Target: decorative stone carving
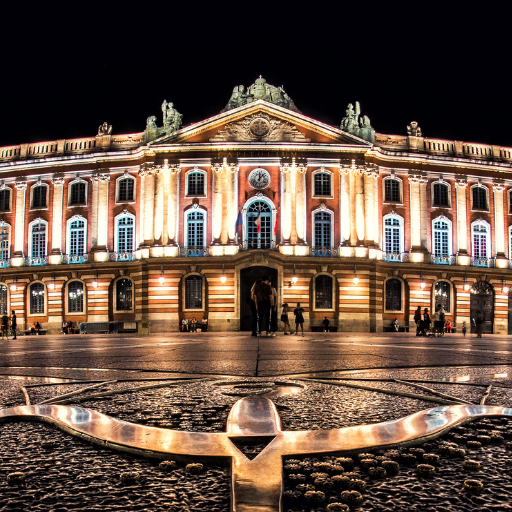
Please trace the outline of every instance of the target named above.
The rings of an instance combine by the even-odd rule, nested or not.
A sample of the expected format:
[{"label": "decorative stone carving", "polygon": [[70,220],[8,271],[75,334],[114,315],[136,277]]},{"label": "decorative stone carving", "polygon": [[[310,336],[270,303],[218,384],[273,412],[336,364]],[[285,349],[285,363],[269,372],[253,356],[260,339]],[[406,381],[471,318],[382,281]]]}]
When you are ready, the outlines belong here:
[{"label": "decorative stone carving", "polygon": [[18,190],[26,190],[27,186],[27,181],[25,180],[17,180],[15,183],[15,188]]},{"label": "decorative stone carving", "polygon": [[443,272],[442,271],[441,276],[443,279],[447,279],[447,274],[448,276],[447,272]]},{"label": "decorative stone carving", "polygon": [[498,192],[500,192],[504,190],[505,188],[504,180],[502,179],[495,179],[493,183],[493,189]]},{"label": "decorative stone carving", "polygon": [[422,135],[421,129],[419,125],[416,121],[412,121],[407,127],[407,132],[408,136],[421,137]]},{"label": "decorative stone carving", "polygon": [[322,272],[328,272],[328,265],[321,265],[321,268]]},{"label": "decorative stone carving", "polygon": [[120,276],[124,276],[125,275],[125,271],[124,269],[120,269],[119,272]]},{"label": "decorative stone carving", "polygon": [[158,129],[156,122],[157,119],[156,116],[149,116],[147,119],[146,126],[146,130],[153,130]]},{"label": "decorative stone carving", "polygon": [[97,136],[111,135],[112,131],[112,125],[110,125],[106,122],[103,123],[103,124],[99,126]]},{"label": "decorative stone carving", "polygon": [[291,164],[289,163],[283,163],[280,167],[280,169],[282,173],[293,172],[304,174],[307,170],[307,166],[301,163],[296,165],[296,161],[294,157],[292,160]]},{"label": "decorative stone carving", "polygon": [[467,187],[468,184],[466,176],[461,178],[456,178],[455,183],[456,187],[460,188],[464,188]]},{"label": "decorative stone carving", "polygon": [[173,106],[173,103],[168,103],[165,99],[162,105],[163,119],[163,133],[168,134],[175,132],[181,128],[183,115],[178,112]]},{"label": "decorative stone carving", "polygon": [[72,278],[76,279],[77,277],[77,273],[76,271],[72,271]]},{"label": "decorative stone carving", "polygon": [[253,253],[253,262],[255,263],[267,265],[268,263],[268,255],[259,253],[255,253],[254,255]]},{"label": "decorative stone carving", "polygon": [[428,181],[426,176],[419,174],[412,174],[412,173],[408,175],[409,182],[416,183],[424,184]]},{"label": "decorative stone carving", "polygon": [[102,182],[100,181],[106,182],[110,181],[110,174],[108,173],[103,173],[99,172],[92,175],[91,180],[94,182]]},{"label": "decorative stone carving", "polygon": [[225,130],[219,131],[210,141],[214,142],[235,141],[241,142],[262,141],[267,142],[271,141],[290,142],[311,142],[292,124],[282,120],[273,118],[264,113],[260,112],[247,117],[241,120],[226,124]]},{"label": "decorative stone carving", "polygon": [[63,176],[54,175],[52,179],[52,184],[55,186],[63,186],[65,181]]},{"label": "decorative stone carving", "polygon": [[158,172],[158,168],[153,164],[149,163],[145,163],[141,165],[138,173],[141,177],[153,174],[155,174]]},{"label": "decorative stone carving", "polygon": [[395,276],[399,276],[399,271],[400,270],[396,269],[394,270],[393,271],[393,275]]},{"label": "decorative stone carving", "polygon": [[342,119],[340,127],[343,131],[359,137],[370,142],[374,142],[375,136],[375,131],[372,127],[368,116],[362,116],[359,102],[355,101],[355,111],[353,104],[348,104],[346,112],[346,116]]},{"label": "decorative stone carving", "polygon": [[325,202],[321,202],[319,206],[319,208],[321,211],[325,211],[327,210],[327,206],[326,206]]},{"label": "decorative stone carving", "polygon": [[266,83],[266,80],[260,75],[258,79],[250,86],[245,90],[244,86],[235,86],[231,97],[226,106],[222,111],[223,112],[248,104],[260,99],[300,113],[294,103],[282,87],[276,87]]},{"label": "decorative stone carving", "polygon": [[39,274],[35,273],[34,272],[32,276],[34,281],[38,281],[39,279]]}]

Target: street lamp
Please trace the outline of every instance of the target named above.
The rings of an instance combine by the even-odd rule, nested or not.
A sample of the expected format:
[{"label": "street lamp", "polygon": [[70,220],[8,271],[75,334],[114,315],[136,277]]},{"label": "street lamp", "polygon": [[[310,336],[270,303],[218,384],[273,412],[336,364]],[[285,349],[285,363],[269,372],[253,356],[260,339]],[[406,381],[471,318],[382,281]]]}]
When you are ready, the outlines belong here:
[{"label": "street lamp", "polygon": [[298,278],[296,274],[296,270],[295,265],[294,263],[294,274],[291,280],[292,285],[293,284],[296,284],[298,280]]},{"label": "street lamp", "polygon": [[422,290],[425,288],[426,284],[423,277],[423,271],[421,271],[420,280],[420,286]]},{"label": "street lamp", "polygon": [[13,283],[10,286],[11,291],[13,292],[17,291],[17,278],[15,275],[13,279]]},{"label": "street lamp", "polygon": [[223,262],[222,269],[222,275],[220,279],[223,284],[227,281],[227,276],[226,278],[224,264]]},{"label": "street lamp", "polygon": [[162,284],[163,284],[165,280],[164,275],[163,265],[161,265],[161,275],[159,277],[159,283]]},{"label": "street lamp", "polygon": [[98,287],[98,273],[96,269],[95,271],[95,277],[92,283],[93,287],[96,288]]},{"label": "street lamp", "polygon": [[464,289],[465,291],[469,291],[470,287],[469,283],[467,281],[467,274],[466,272],[464,279]]},{"label": "street lamp", "polygon": [[356,274],[356,265],[354,265],[354,276],[353,281],[354,285],[357,285],[359,281],[359,279]]}]

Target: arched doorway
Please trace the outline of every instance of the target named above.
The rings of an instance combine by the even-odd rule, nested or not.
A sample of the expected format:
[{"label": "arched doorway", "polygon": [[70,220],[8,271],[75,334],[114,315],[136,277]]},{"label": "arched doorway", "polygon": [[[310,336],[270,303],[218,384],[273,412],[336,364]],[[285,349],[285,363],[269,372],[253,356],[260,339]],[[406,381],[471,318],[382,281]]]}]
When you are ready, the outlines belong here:
[{"label": "arched doorway", "polygon": [[261,266],[254,266],[240,270],[240,331],[251,331],[251,323],[252,317],[250,301],[250,295],[251,289],[255,281],[263,276],[268,275],[272,282],[273,286],[277,288],[277,282],[278,274],[277,270],[269,267]]},{"label": "arched doorway", "polygon": [[492,285],[485,281],[477,281],[472,287],[470,291],[470,306],[471,332],[476,334],[476,327],[475,322],[479,317],[483,317],[484,321],[484,328],[483,332],[489,334],[493,334],[494,312],[494,291]]}]

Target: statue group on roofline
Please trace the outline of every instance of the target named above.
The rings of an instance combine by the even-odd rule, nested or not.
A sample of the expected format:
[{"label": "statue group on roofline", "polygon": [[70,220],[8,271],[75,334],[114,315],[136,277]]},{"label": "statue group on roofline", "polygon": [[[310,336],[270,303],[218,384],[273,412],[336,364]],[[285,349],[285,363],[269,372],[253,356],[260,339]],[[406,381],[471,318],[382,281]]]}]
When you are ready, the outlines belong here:
[{"label": "statue group on roofline", "polygon": [[181,128],[183,115],[176,110],[172,102],[168,103],[165,99],[161,106],[163,117],[163,126],[158,128],[156,116],[150,116],[147,118],[146,127],[144,134],[144,140],[149,141],[153,140],[163,135],[168,135],[177,131]]},{"label": "statue group on roofline", "polygon": [[359,102],[355,101],[355,110],[353,104],[348,104],[346,112],[346,116],[342,119],[340,127],[343,131],[359,137],[370,142],[374,142],[375,136],[375,130],[372,128],[369,117],[361,115],[361,110]]}]

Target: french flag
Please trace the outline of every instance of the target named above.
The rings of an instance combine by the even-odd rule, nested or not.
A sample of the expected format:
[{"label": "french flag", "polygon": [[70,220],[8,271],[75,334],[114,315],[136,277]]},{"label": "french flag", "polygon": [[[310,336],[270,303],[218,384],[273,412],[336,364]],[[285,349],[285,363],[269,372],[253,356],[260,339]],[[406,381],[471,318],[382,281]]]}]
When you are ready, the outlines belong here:
[{"label": "french flag", "polygon": [[258,212],[258,215],[254,221],[255,226],[256,224],[257,229],[257,233],[260,233],[261,231],[261,212],[262,211]]}]

